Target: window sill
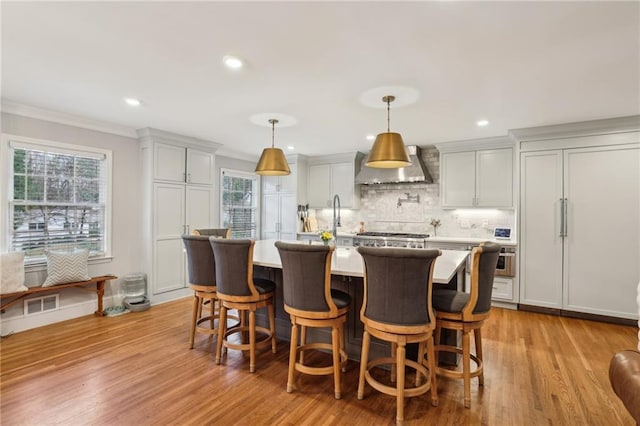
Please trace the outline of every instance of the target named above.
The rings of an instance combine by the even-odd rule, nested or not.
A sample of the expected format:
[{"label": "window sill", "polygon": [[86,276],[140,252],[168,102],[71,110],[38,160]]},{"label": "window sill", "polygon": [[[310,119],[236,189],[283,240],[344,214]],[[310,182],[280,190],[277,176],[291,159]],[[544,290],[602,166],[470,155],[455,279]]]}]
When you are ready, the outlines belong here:
[{"label": "window sill", "polygon": [[[47,270],[47,266],[46,262],[37,262],[39,263],[25,264],[25,273],[32,272],[38,272]],[[88,262],[89,265],[107,263],[111,262],[113,260],[113,256],[103,256],[105,257],[100,257],[89,259]]]}]

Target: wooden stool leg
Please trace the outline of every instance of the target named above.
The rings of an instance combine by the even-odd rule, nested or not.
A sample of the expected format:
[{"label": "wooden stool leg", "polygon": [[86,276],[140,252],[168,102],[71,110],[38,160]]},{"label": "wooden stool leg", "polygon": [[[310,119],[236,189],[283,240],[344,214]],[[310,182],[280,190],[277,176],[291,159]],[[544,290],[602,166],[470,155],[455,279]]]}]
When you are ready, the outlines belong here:
[{"label": "wooden stool leg", "polygon": [[368,358],[369,354],[370,336],[367,330],[365,329],[362,340],[361,361],[360,366],[359,381],[357,395],[358,399],[362,400],[364,396],[365,373],[367,369]]},{"label": "wooden stool leg", "polygon": [[[424,363],[425,347],[425,342],[420,342],[418,348],[417,362],[421,364]],[[416,388],[422,384],[422,376],[418,370],[416,370],[415,385]],[[425,376],[425,380],[427,379]]]},{"label": "wooden stool leg", "polygon": [[226,324],[227,308],[221,303],[220,311],[220,315],[218,331],[218,336],[216,344],[216,354],[215,363],[219,365],[221,360],[222,348],[225,333],[227,328]]},{"label": "wooden stool leg", "polygon": [[[482,347],[481,328],[476,328],[474,331],[474,338],[476,350],[476,354],[477,358],[481,361],[483,360],[482,349]],[[480,387],[484,385],[484,375],[482,370],[479,376],[478,377]]]},{"label": "wooden stool leg", "polygon": [[[345,335],[344,328],[344,323],[340,323],[340,351],[344,351],[346,347]],[[347,362],[346,360],[342,366],[342,373],[346,372],[346,366]]]},{"label": "wooden stool leg", "polygon": [[[397,361],[396,363],[391,365],[390,377],[390,381],[393,383],[397,382],[396,381],[397,373]],[[394,341],[391,344],[391,357],[396,360],[397,345]]]},{"label": "wooden stool leg", "polygon": [[339,327],[334,324],[332,328],[332,348],[333,362],[334,384],[334,393],[335,399],[341,399],[341,368],[340,345],[340,336]]},{"label": "wooden stool leg", "polygon": [[[300,346],[302,346],[306,344],[306,326],[302,325],[300,327]],[[304,350],[300,352],[299,360],[300,364],[304,366]]]},{"label": "wooden stool leg", "polygon": [[397,400],[397,408],[396,425],[402,425],[404,420],[404,402],[405,380],[405,342],[401,342],[395,346],[397,346],[396,354],[397,376],[396,392]]},{"label": "wooden stool leg", "polygon": [[464,392],[464,404],[465,408],[470,408],[470,334],[468,330],[464,330],[462,339],[463,353],[463,370]]},{"label": "wooden stool leg", "polygon": [[199,297],[195,294],[194,295],[194,299],[192,316],[192,320],[190,334],[190,349],[193,349],[194,345],[195,333],[196,327],[196,323],[198,319],[198,307],[201,303],[201,301]]},{"label": "wooden stool leg", "polygon": [[215,322],[214,324],[215,318],[215,303],[216,299],[211,299],[210,302],[210,316],[211,314],[210,326],[212,330],[215,329]]},{"label": "wooden stool leg", "polygon": [[293,391],[294,385],[294,379],[295,365],[297,361],[297,347],[298,327],[295,322],[295,318],[292,317],[291,339],[290,346],[290,352],[288,369],[287,392],[290,393]]},{"label": "wooden stool leg", "polygon": [[438,346],[440,345],[441,339],[441,333],[442,329],[438,324],[438,322],[436,322],[436,327],[434,333],[435,356],[435,365],[438,366],[439,362],[439,353]]},{"label": "wooden stool leg", "polygon": [[273,304],[272,304],[268,306],[269,323],[271,335],[271,340],[272,352],[274,355],[277,351],[276,340],[276,336],[275,313],[275,308]]},{"label": "wooden stool leg", "polygon": [[253,373],[255,372],[255,350],[256,332],[255,309],[252,308],[249,312],[249,335],[250,357],[250,372]]},{"label": "wooden stool leg", "polygon": [[428,366],[431,385],[430,387],[431,393],[432,406],[438,406],[439,404],[438,396],[437,391],[437,384],[436,367],[437,363],[435,353],[434,343],[433,339],[429,339],[426,343],[427,348]]}]

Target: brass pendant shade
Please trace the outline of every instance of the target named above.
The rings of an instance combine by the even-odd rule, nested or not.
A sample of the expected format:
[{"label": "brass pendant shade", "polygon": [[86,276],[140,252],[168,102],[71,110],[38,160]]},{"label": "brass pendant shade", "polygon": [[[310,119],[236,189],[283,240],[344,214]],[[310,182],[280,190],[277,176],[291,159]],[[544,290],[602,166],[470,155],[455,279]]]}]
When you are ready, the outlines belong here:
[{"label": "brass pendant shade", "polygon": [[389,117],[390,103],[396,98],[393,96],[385,96],[382,100],[387,103],[388,128],[386,133],[378,134],[369,155],[368,161],[364,165],[375,168],[402,168],[412,165],[407,152],[404,143],[400,134],[389,131]]},{"label": "brass pendant shade", "polygon": [[275,124],[279,121],[275,119],[270,119],[269,122],[272,126],[272,144],[271,148],[266,148],[264,149],[255,169],[255,172],[260,175],[272,176],[289,175],[291,172],[285,156],[282,150],[274,147],[274,140]]}]

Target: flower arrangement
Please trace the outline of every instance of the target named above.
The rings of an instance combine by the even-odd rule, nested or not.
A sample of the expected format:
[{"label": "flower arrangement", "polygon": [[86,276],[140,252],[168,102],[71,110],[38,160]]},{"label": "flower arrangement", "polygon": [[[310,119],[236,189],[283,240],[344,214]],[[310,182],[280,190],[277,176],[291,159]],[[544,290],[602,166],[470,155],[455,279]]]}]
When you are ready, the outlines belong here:
[{"label": "flower arrangement", "polygon": [[437,227],[440,226],[441,223],[439,219],[432,218],[430,221],[430,225],[434,228],[434,236],[438,235],[437,234]]},{"label": "flower arrangement", "polygon": [[333,239],[333,236],[331,232],[325,230],[325,231],[320,232],[320,237],[322,241],[326,244],[328,244],[329,241]]}]

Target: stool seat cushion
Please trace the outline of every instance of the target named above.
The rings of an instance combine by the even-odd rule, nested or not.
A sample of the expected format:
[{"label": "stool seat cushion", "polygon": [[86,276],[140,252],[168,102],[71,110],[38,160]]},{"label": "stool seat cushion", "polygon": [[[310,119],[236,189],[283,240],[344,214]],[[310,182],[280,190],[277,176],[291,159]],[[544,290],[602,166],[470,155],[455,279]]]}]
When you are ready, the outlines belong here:
[{"label": "stool seat cushion", "polygon": [[434,289],[432,300],[433,307],[436,311],[440,311],[454,313],[461,313],[463,309],[468,302],[470,297],[469,293],[448,289]]},{"label": "stool seat cushion", "polygon": [[333,301],[338,309],[341,309],[350,305],[351,301],[351,296],[346,293],[342,291],[333,289],[331,289],[331,296],[333,300]]},{"label": "stool seat cushion", "polygon": [[266,279],[254,278],[254,285],[257,291],[262,294],[268,293],[274,291],[276,287],[275,283],[271,281]]}]

